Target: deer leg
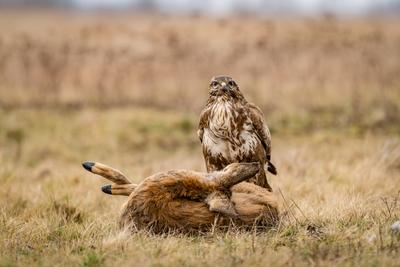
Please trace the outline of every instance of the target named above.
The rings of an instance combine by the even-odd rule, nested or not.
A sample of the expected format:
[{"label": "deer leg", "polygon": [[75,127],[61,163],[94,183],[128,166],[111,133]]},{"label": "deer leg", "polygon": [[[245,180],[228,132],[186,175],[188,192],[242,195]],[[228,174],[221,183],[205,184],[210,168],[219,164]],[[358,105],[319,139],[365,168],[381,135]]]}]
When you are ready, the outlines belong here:
[{"label": "deer leg", "polygon": [[233,163],[224,168],[222,171],[216,172],[213,176],[213,180],[222,191],[228,189],[234,185],[244,181],[252,177],[258,173],[260,169],[260,164],[257,162],[253,162],[251,163]]},{"label": "deer leg", "polygon": [[108,184],[110,185],[106,185],[101,188],[104,193],[114,195],[123,195],[128,196],[134,191],[137,186],[136,184],[122,184],[124,185],[116,184]]},{"label": "deer leg", "polygon": [[128,178],[121,172],[118,170],[108,166],[107,165],[96,162],[87,161],[82,164],[83,167],[88,171],[101,176],[111,181],[116,184],[122,185],[123,184],[132,184]]},{"label": "deer leg", "polygon": [[101,188],[104,193],[114,195],[122,195],[129,196],[133,192],[137,185],[130,182],[128,178],[121,172],[118,170],[103,164],[95,162],[88,161],[83,163],[82,165],[86,170],[103,177],[113,182],[114,184],[106,185]]},{"label": "deer leg", "polygon": [[216,184],[217,189],[208,195],[205,201],[209,206],[210,211],[217,212],[232,218],[237,218],[238,215],[235,209],[234,205],[230,199],[231,194],[230,187],[241,182],[246,180],[253,176],[260,170],[260,165],[257,161],[253,163],[234,163],[229,165],[220,172],[216,172],[212,174],[212,179]]},{"label": "deer leg", "polygon": [[215,191],[208,195],[208,196],[205,201],[209,206],[209,210],[215,212],[217,212],[232,218],[237,218],[238,216],[233,204],[230,199],[225,193],[219,191]]}]

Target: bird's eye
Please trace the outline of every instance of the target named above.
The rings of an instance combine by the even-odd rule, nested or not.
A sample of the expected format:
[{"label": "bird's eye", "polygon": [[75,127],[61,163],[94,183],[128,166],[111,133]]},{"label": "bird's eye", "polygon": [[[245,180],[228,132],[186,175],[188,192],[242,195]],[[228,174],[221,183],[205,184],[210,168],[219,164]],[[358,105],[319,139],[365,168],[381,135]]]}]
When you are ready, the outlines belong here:
[{"label": "bird's eye", "polygon": [[233,81],[229,81],[228,83],[229,87],[235,87],[236,85],[237,84]]},{"label": "bird's eye", "polygon": [[216,87],[218,86],[218,82],[214,81],[212,82],[211,83],[211,87],[215,88]]}]

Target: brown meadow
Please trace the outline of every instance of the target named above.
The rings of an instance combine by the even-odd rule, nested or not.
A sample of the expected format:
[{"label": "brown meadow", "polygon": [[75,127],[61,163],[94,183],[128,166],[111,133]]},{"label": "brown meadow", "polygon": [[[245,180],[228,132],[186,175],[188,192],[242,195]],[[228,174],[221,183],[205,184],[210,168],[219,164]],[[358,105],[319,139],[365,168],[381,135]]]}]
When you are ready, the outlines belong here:
[{"label": "brown meadow", "polygon": [[[396,19],[370,18],[349,19],[325,18],[216,18],[129,14],[78,14],[55,11],[2,11],[0,17],[0,266],[113,266],[117,265],[160,266],[306,266],[399,266],[400,237],[389,229],[400,217],[400,21]],[[280,225],[264,233],[246,232],[235,229],[196,236],[154,235],[144,231],[132,235],[118,231],[117,218],[125,197],[110,197],[99,191],[105,181],[86,173],[79,164],[87,159],[105,162],[125,171],[135,183],[156,172],[172,169],[205,170],[200,144],[196,136],[198,113],[206,101],[208,81],[215,74],[229,74],[237,80],[245,96],[262,108],[272,132],[272,155],[280,175],[268,176],[283,213]]]}]

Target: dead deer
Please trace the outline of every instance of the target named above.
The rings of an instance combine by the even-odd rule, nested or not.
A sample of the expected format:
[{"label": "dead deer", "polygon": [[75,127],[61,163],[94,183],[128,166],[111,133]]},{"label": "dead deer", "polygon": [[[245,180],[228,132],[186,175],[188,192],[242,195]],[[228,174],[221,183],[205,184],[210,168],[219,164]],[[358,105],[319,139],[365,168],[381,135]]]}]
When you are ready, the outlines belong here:
[{"label": "dead deer", "polygon": [[234,163],[229,165],[221,171],[206,173],[187,170],[172,170],[151,175],[138,184],[134,184],[120,171],[103,164],[95,162],[86,162],[82,164],[86,170],[99,175],[114,183],[102,187],[102,191],[108,194],[129,196],[128,200],[123,206],[119,224],[123,228],[128,227],[133,230],[147,229],[155,233],[162,233],[171,231],[188,232],[206,231],[215,226],[221,227],[229,225],[232,221],[237,226],[251,227],[255,226],[260,227],[271,225],[278,221],[278,208],[277,201],[273,193],[262,187],[244,181],[252,177],[258,172],[260,167],[260,163]]}]

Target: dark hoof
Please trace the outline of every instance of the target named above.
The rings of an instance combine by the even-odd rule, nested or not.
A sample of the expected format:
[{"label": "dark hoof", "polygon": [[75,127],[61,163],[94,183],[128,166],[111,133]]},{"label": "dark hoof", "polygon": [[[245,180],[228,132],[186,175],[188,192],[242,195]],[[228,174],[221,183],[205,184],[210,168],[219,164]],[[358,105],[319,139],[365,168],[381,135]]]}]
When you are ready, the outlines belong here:
[{"label": "dark hoof", "polygon": [[82,163],[82,165],[86,170],[91,172],[92,168],[95,164],[95,162],[89,161]]},{"label": "dark hoof", "polygon": [[111,188],[113,187],[110,185],[104,185],[106,186],[102,186],[101,190],[105,193],[108,194],[112,194]]}]

